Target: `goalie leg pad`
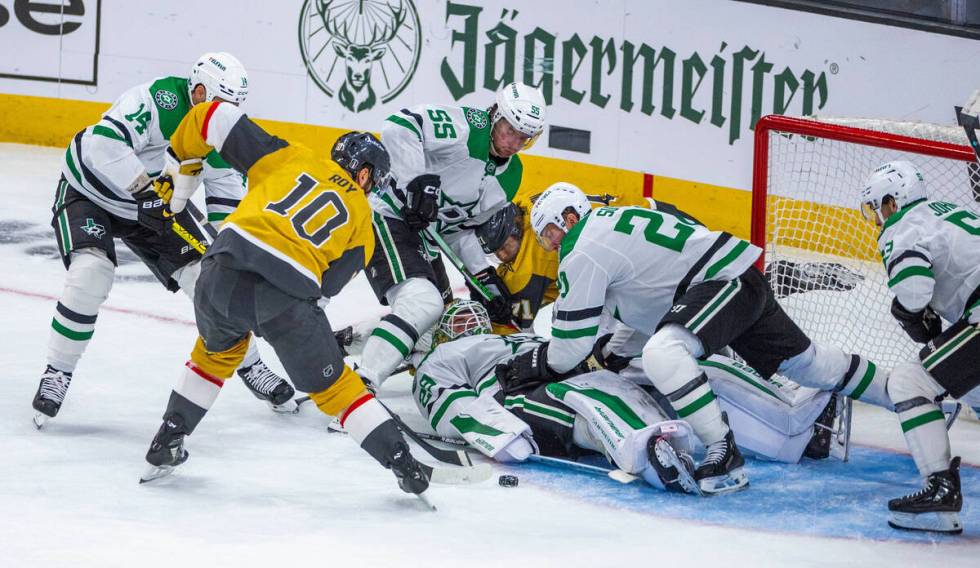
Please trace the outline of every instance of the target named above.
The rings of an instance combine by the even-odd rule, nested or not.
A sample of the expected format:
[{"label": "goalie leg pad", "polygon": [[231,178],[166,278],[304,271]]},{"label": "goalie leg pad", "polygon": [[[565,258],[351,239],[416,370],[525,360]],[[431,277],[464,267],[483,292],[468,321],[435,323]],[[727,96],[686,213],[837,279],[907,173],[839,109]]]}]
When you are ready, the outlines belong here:
[{"label": "goalie leg pad", "polygon": [[668,324],[654,334],[643,349],[642,359],[644,371],[658,390],[666,394],[679,417],[687,421],[704,443],[709,444],[722,440],[730,428],[722,421],[720,408],[704,374],[699,367],[695,358],[703,353],[700,340],[691,332],[678,324]]},{"label": "goalie leg pad", "polygon": [[945,389],[941,386],[916,362],[907,362],[898,365],[893,369],[889,379],[889,391],[895,406],[907,444],[917,466],[923,477],[948,469],[951,452],[944,416],[936,398],[945,393]]},{"label": "goalie leg pad", "polygon": [[410,278],[388,290],[387,295],[388,302],[392,307],[392,312],[384,318],[365,343],[362,359],[361,374],[376,385],[380,386],[397,366],[409,355],[421,335],[435,325],[443,310],[442,296],[434,285],[428,280],[420,278]]},{"label": "goalie leg pad", "polygon": [[102,249],[87,247],[72,252],[63,291],[54,315],[47,353],[48,364],[61,371],[73,372],[93,334],[98,311],[107,298],[113,283],[115,266]]}]

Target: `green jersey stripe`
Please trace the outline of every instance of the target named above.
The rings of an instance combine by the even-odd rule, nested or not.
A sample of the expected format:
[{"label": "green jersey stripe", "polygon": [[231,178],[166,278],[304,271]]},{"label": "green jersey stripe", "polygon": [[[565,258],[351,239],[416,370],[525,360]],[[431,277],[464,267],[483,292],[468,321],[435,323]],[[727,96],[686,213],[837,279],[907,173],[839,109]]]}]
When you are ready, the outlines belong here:
[{"label": "green jersey stripe", "polygon": [[208,222],[218,222],[222,221],[230,215],[230,213],[209,212],[207,216]]},{"label": "green jersey stripe", "polygon": [[126,140],[124,137],[111,128],[101,125],[96,125],[93,129],[92,133],[96,136],[101,136],[125,143],[131,148],[132,148],[131,142]]},{"label": "green jersey stripe", "polygon": [[461,390],[448,395],[439,408],[432,416],[430,423],[433,429],[437,429],[438,424],[452,403],[460,398],[473,397],[479,396],[474,392],[470,390]]},{"label": "green jersey stripe", "polygon": [[410,122],[396,115],[391,115],[385,120],[393,123],[403,127],[413,132],[421,143],[422,140],[422,136],[418,129]]},{"label": "green jersey stripe", "polygon": [[908,278],[916,276],[923,276],[934,280],[934,273],[930,268],[923,266],[911,266],[901,270],[892,278],[887,283],[888,287],[891,288]]},{"label": "green jersey stripe", "polygon": [[459,432],[463,434],[467,433],[480,434],[487,436],[499,436],[506,433],[480,422],[471,416],[465,415],[458,415],[450,419],[450,424],[454,426]]},{"label": "green jersey stripe", "polygon": [[704,276],[704,280],[709,280],[733,262],[748,248],[749,244],[747,241],[741,240],[729,251],[728,254],[708,268]]},{"label": "green jersey stripe", "polygon": [[566,330],[555,328],[552,329],[552,334],[553,338],[571,339],[594,336],[598,333],[598,326],[592,326],[592,327],[570,330]]}]

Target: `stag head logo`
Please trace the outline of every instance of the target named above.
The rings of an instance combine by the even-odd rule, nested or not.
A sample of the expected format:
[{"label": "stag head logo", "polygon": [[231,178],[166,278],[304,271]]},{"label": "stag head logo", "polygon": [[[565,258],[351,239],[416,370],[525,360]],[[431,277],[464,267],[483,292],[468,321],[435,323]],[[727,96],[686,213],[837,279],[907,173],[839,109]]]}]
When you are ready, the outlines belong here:
[{"label": "stag head logo", "polygon": [[380,101],[385,103],[397,96],[407,85],[416,69],[420,57],[421,39],[419,16],[412,0],[306,0],[300,16],[299,35],[301,54],[310,76],[320,89],[330,97],[336,97],[343,106],[354,113],[372,108]]}]

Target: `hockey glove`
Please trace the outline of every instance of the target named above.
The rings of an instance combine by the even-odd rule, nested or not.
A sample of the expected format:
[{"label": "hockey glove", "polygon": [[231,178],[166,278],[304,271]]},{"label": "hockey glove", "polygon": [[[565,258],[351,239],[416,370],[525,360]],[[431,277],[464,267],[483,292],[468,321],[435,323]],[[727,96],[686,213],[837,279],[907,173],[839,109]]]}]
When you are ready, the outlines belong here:
[{"label": "hockey glove", "polygon": [[627,367],[632,359],[630,357],[619,355],[606,348],[614,334],[606,334],[598,339],[593,348],[592,356],[588,360],[589,369],[596,370],[605,369],[613,372],[618,373]]},{"label": "hockey glove", "polygon": [[170,209],[169,205],[173,192],[172,180],[167,176],[161,176],[132,195],[137,204],[137,219],[138,223],[156,234],[163,234],[173,222],[173,214]]},{"label": "hockey glove", "polygon": [[436,219],[439,211],[439,203],[441,195],[441,180],[438,175],[430,174],[422,174],[409,182],[406,188],[406,202],[401,211],[403,219],[413,231],[423,231],[429,224]]},{"label": "hockey glove", "polygon": [[170,202],[170,208],[175,214],[183,210],[186,204],[200,184],[200,176],[203,170],[203,161],[199,158],[180,160],[174,153],[172,149],[168,147],[165,156],[165,175],[172,179],[173,191],[173,196]]},{"label": "hockey glove", "polygon": [[918,343],[926,343],[938,336],[942,331],[942,323],[940,318],[933,309],[927,306],[919,312],[912,312],[903,307],[896,296],[891,303],[891,313],[902,328],[912,340]]},{"label": "hockey glove", "polygon": [[511,300],[511,296],[506,286],[493,267],[488,268],[474,275],[475,279],[488,289],[492,295],[492,299],[487,299],[467,280],[467,286],[470,292],[470,298],[475,300],[482,304],[487,311],[492,322],[499,325],[510,325],[513,320]]},{"label": "hockey glove", "polygon": [[495,373],[502,391],[506,394],[512,394],[526,391],[539,385],[558,381],[562,378],[551,371],[547,364],[547,353],[548,343],[543,343],[533,349],[520,354],[505,363],[500,364],[495,367]]}]

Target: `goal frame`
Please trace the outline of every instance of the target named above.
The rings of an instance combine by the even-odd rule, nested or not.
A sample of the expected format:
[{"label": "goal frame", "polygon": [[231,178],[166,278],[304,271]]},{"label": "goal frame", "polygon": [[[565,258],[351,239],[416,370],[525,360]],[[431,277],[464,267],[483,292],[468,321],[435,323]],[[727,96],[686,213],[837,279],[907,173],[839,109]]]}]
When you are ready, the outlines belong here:
[{"label": "goal frame", "polygon": [[827,139],[968,162],[977,162],[977,157],[972,148],[968,146],[822,122],[810,119],[780,115],[768,115],[761,118],[755,126],[753,168],[750,241],[763,250],[756,264],[760,270],[764,270],[766,250],[766,227],[769,169],[769,147],[770,133],[779,132]]}]

